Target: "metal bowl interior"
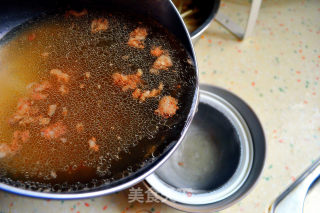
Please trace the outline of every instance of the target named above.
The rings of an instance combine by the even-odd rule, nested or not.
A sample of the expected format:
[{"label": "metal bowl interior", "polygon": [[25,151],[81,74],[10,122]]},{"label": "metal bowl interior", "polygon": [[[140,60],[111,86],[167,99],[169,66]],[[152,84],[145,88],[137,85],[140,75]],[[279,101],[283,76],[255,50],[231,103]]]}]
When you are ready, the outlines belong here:
[{"label": "metal bowl interior", "polygon": [[203,205],[218,202],[225,199],[240,188],[247,178],[251,168],[253,157],[253,148],[252,139],[248,127],[241,116],[234,107],[218,96],[206,91],[201,91],[199,107],[194,119],[184,140],[175,153],[170,157],[168,161],[153,174],[146,179],[154,188],[154,189],[168,198],[177,202],[189,205]]},{"label": "metal bowl interior", "polygon": [[190,34],[191,37],[193,42],[195,42],[204,31],[208,28],[210,24],[213,20],[218,11],[220,4],[220,0],[214,0],[212,1],[196,1],[196,3],[199,9],[199,17],[200,23],[198,27],[193,31]]},{"label": "metal bowl interior", "polygon": [[[249,153],[244,153],[244,148],[239,136],[239,129],[236,129],[226,116],[214,107],[212,103],[210,105],[203,102],[203,95],[200,91],[200,101],[197,112],[184,140],[175,152],[155,173],[161,180],[174,187],[183,189],[187,189],[191,192],[198,193],[203,193],[213,191],[226,184],[235,173],[243,155]],[[213,102],[209,100],[208,103]]]},{"label": "metal bowl interior", "polygon": [[[205,175],[195,178],[202,178],[201,181],[190,180],[190,176],[194,176],[191,171],[186,168],[181,171],[171,172],[172,167],[182,167],[186,165],[179,164],[179,149],[183,148],[184,142],[188,142],[187,137],[174,155],[157,171],[146,179],[145,184],[157,198],[161,200],[170,206],[182,211],[193,212],[207,212],[218,211],[227,207],[233,204],[244,197],[253,187],[257,181],[263,169],[266,151],[266,147],[264,135],[262,127],[257,117],[247,104],[239,98],[229,92],[219,88],[207,85],[200,86],[201,91],[199,109],[200,111],[204,100],[204,96],[215,96],[216,101],[222,100],[232,107],[230,109],[227,105],[223,106],[237,113],[235,119],[239,118],[245,131],[243,136],[248,135],[246,141],[242,141],[241,150],[241,155],[248,155],[242,157],[242,160],[233,162],[239,165],[237,171],[230,169],[228,170],[234,173],[232,178],[228,179],[223,172],[215,173],[219,167],[215,166],[214,157],[208,158],[201,156],[198,160],[202,158],[210,164],[211,173],[201,172]],[[217,155],[215,151],[219,148],[206,144],[208,150],[202,150],[204,156],[209,149],[214,153],[210,154]],[[194,152],[201,151],[199,147],[193,147],[194,151],[190,150],[188,155],[181,157],[187,157],[194,156]],[[221,155],[227,155],[232,152],[233,146],[230,146],[230,150],[219,150]],[[202,162],[193,162],[191,158],[191,164],[197,164],[198,170],[208,167],[208,165],[198,165]],[[228,162],[219,161],[217,164],[228,166]],[[215,176],[220,176],[223,180],[221,185],[218,184],[219,178]],[[194,121],[195,123],[200,115],[196,114]],[[185,154],[189,150],[180,150]],[[200,135],[196,140],[201,140]],[[214,104],[214,108],[220,105]],[[237,139],[233,141],[237,145]],[[231,163],[233,158],[229,156]],[[190,130],[192,130],[193,125],[192,123]],[[220,119],[219,123],[224,120]],[[228,132],[232,133],[229,128]],[[243,152],[247,149],[247,153]]]},{"label": "metal bowl interior", "polygon": [[75,5],[75,8],[84,7],[107,7],[111,6],[121,9],[128,9],[140,14],[149,16],[157,21],[165,27],[179,39],[189,54],[195,66],[195,71],[187,74],[192,78],[195,79],[193,91],[189,95],[190,109],[187,113],[185,121],[180,123],[182,129],[178,132],[179,136],[164,148],[161,153],[157,158],[134,173],[126,177],[119,180],[103,186],[87,190],[76,192],[54,193],[33,191],[19,188],[4,183],[0,183],[0,189],[13,193],[33,197],[51,199],[75,199],[93,197],[113,193],[127,188],[141,181],[155,170],[168,159],[181,142],[190,124],[196,110],[198,102],[198,95],[199,91],[198,84],[198,74],[193,47],[187,30],[180,16],[170,0],[160,0],[154,1],[142,0],[138,1],[130,0],[104,0],[90,1],[86,0],[78,1],[46,1],[32,0],[27,2],[13,1],[3,1],[0,10],[0,39],[13,29],[28,20],[56,7]]}]

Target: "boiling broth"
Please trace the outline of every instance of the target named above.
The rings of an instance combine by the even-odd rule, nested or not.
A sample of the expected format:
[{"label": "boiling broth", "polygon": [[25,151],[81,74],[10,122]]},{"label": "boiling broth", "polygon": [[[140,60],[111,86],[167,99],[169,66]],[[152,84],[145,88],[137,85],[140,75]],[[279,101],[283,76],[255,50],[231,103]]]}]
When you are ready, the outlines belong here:
[{"label": "boiling broth", "polygon": [[[20,26],[3,38],[0,48],[0,126],[0,143],[11,147],[17,131],[20,139],[27,133],[27,138],[14,153],[0,158],[0,174],[2,182],[34,190],[66,191],[90,188],[122,179],[138,171],[142,166],[155,159],[168,144],[178,138],[190,107],[195,79],[189,79],[189,74],[195,72],[187,53],[177,39],[158,23],[149,18],[113,11],[90,11],[86,14],[78,17],[59,13],[42,16]],[[160,94],[142,102],[132,97],[132,90],[125,91],[114,84],[112,77],[115,72],[125,75],[134,75],[138,70],[142,71],[143,90],[151,90],[163,83],[163,89]],[[47,119],[40,123],[19,124],[10,122],[19,107],[21,100],[30,100],[30,86],[49,84],[45,92],[46,97],[31,103],[37,109],[36,116]],[[157,75],[149,72],[156,58],[149,53],[154,46],[159,46],[169,54],[173,63],[169,70],[161,70]],[[170,95],[179,101],[177,113],[168,119],[155,114],[160,98],[166,95]],[[138,27],[146,28],[148,34],[144,42],[144,48],[136,48],[128,46],[127,42],[131,32]],[[92,20],[104,17],[108,23],[108,29],[93,33],[91,30]],[[58,80],[51,70],[59,70],[68,76],[68,81]],[[48,128],[59,129],[61,136],[46,136]]]}]

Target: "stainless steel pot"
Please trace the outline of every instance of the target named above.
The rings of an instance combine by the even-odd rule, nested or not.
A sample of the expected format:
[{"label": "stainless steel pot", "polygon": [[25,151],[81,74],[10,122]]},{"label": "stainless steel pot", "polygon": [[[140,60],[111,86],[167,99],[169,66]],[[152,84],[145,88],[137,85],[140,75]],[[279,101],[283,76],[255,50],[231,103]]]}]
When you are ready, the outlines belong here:
[{"label": "stainless steel pot", "polygon": [[199,90],[198,85],[198,74],[196,61],[194,52],[190,37],[185,25],[178,12],[171,1],[167,0],[137,0],[101,0],[91,1],[87,0],[75,1],[45,1],[33,0],[20,2],[15,0],[7,1],[1,1],[0,14],[0,39],[8,32],[17,26],[34,17],[53,8],[63,5],[92,5],[100,7],[107,7],[111,5],[121,8],[126,9],[142,14],[146,14],[150,16],[166,27],[170,31],[179,38],[189,54],[196,68],[195,73],[190,73],[196,80],[191,98],[192,102],[188,115],[181,132],[179,133],[180,137],[177,141],[173,141],[156,160],[142,168],[134,174],[111,184],[92,189],[77,192],[55,193],[34,191],[18,188],[8,184],[0,183],[0,189],[9,192],[21,195],[40,198],[53,199],[75,199],[93,197],[113,193],[127,188],[141,181],[153,172],[169,158],[179,145],[184,137],[194,115],[197,107]]}]

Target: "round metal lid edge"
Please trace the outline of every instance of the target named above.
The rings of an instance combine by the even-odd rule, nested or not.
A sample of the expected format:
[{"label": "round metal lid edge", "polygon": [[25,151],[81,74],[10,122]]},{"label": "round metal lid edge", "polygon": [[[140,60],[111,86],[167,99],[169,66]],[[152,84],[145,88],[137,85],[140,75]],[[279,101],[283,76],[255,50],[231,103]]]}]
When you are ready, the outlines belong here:
[{"label": "round metal lid edge", "polygon": [[244,198],[254,187],[257,183],[262,172],[264,167],[266,156],[266,144],[265,137],[262,126],[257,116],[254,112],[249,105],[240,98],[234,94],[224,89],[214,86],[204,84],[200,84],[200,95],[202,91],[203,91],[212,93],[222,98],[232,105],[238,111],[245,121],[250,131],[252,137],[254,153],[253,160],[252,168],[246,181],[234,194],[227,198],[218,202],[210,204],[202,205],[189,205],[175,202],[167,199],[160,194],[153,190],[152,186],[148,183],[147,179],[143,182],[146,187],[162,202],[176,209],[188,212],[201,212],[218,211],[226,208],[234,204]]}]

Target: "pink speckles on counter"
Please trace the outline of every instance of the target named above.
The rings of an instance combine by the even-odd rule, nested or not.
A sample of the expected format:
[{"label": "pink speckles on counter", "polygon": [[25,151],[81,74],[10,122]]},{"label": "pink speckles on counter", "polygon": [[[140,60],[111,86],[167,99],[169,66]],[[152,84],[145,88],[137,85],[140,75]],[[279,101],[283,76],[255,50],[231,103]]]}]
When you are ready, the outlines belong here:
[{"label": "pink speckles on counter", "polygon": [[[266,133],[268,148],[268,152],[266,165],[274,165],[265,169],[262,175],[262,180],[249,196],[241,202],[241,207],[235,205],[223,211],[225,213],[241,212],[241,208],[250,213],[263,212],[271,201],[291,183],[306,168],[319,156],[320,120],[320,98],[319,93],[320,89],[319,80],[320,71],[319,67],[320,43],[320,24],[319,1],[313,0],[300,2],[287,0],[277,1],[264,0],[253,36],[240,43],[222,27],[218,24],[214,23],[205,35],[208,39],[212,38],[214,44],[220,41],[221,45],[211,46],[200,40],[196,48],[200,73],[205,72],[205,76],[200,74],[201,82],[212,84],[229,89],[249,103],[261,120]],[[222,12],[241,24],[244,24],[243,15],[231,10],[233,8],[243,11],[245,7],[238,1],[224,1]],[[208,67],[207,60],[215,62]],[[260,202],[261,206],[254,206],[254,202]],[[290,170],[288,170],[287,164],[290,164]],[[257,74],[252,70],[258,70]]]}]

